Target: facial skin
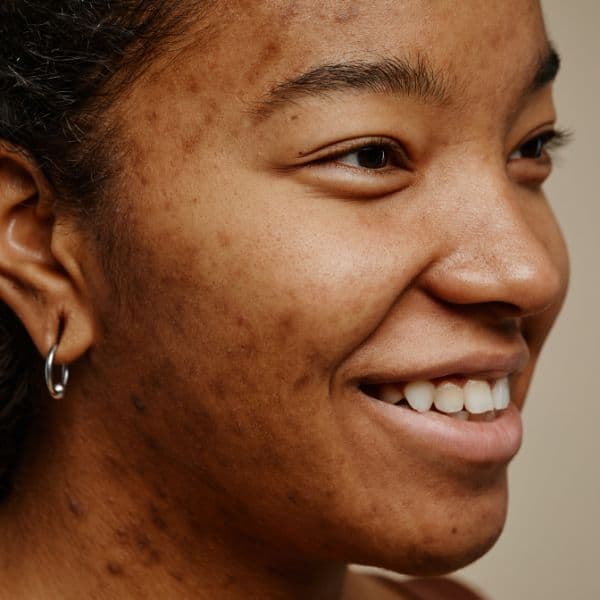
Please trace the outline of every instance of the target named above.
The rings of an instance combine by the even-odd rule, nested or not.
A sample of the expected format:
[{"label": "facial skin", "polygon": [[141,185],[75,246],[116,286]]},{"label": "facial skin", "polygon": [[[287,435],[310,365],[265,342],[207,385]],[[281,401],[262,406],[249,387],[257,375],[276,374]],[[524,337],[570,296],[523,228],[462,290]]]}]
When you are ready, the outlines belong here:
[{"label": "facial skin", "polygon": [[[488,552],[503,530],[507,508],[507,464],[477,464],[447,459],[409,431],[400,439],[360,409],[357,384],[373,373],[395,370],[405,382],[451,358],[529,353],[529,362],[511,381],[512,401],[522,410],[536,360],[566,293],[569,263],[560,231],[541,187],[552,168],[546,153],[537,159],[514,154],[528,141],[552,128],[556,118],[550,84],[524,95],[549,47],[537,1],[374,1],[367,4],[306,2],[229,2],[214,12],[210,41],[157,60],[109,114],[122,124],[123,173],[113,199],[128,235],[115,254],[124,278],[115,294],[91,234],[67,222],[57,229],[53,246],[58,263],[67,264],[72,292],[49,305],[68,314],[57,361],[71,363],[72,377],[65,401],[47,408],[49,417],[21,479],[23,490],[6,514],[20,521],[45,511],[45,525],[11,541],[22,549],[36,542],[78,558],[79,586],[108,577],[107,589],[140,598],[145,585],[184,597],[339,597],[344,566],[348,562],[376,565],[407,574],[448,574]],[[428,64],[448,98],[422,98],[379,90],[339,90],[260,105],[273,85],[324,64],[376,62],[386,58]],[[355,165],[357,148],[383,142],[399,148],[408,159],[379,171]],[[29,330],[44,355],[56,331],[31,317]],[[41,573],[57,567],[50,553],[36,562]],[[45,489],[45,508],[27,489]],[[186,34],[186,44],[203,35],[199,25]]]}]

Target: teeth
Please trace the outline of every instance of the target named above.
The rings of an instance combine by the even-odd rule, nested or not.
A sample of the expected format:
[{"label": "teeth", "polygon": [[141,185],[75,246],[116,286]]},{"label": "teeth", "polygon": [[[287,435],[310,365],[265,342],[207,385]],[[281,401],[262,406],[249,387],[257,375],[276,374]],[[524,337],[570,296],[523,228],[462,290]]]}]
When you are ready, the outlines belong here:
[{"label": "teeth", "polygon": [[400,390],[399,386],[391,384],[387,384],[382,386],[381,391],[381,400],[387,403],[395,404],[404,398],[404,396]]},{"label": "teeth", "polygon": [[495,410],[502,410],[507,408],[510,402],[510,390],[509,385],[508,378],[505,377],[496,381],[492,389],[492,394],[494,406]]},{"label": "teeth", "polygon": [[434,405],[436,410],[458,420],[486,421],[495,419],[496,411],[506,410],[510,402],[510,390],[509,381],[507,377],[496,380],[491,386],[486,380],[470,379],[462,387],[451,381],[443,381],[436,386],[430,381],[421,380],[408,383],[404,386],[400,383],[390,383],[381,385],[376,397],[389,404],[398,404],[405,398],[412,409],[422,413],[430,411]]},{"label": "teeth", "polygon": [[458,385],[448,382],[444,382],[435,389],[434,400],[435,407],[441,412],[448,413],[456,413],[463,410],[464,402],[464,397],[463,390]]},{"label": "teeth", "polygon": [[433,404],[434,398],[435,387],[431,382],[425,381],[416,381],[406,385],[404,392],[409,405],[415,410],[419,412],[425,412],[429,410]]},{"label": "teeth", "polygon": [[476,414],[484,413],[494,409],[494,404],[490,387],[487,381],[475,380],[470,380],[464,385],[465,409],[471,413]]}]

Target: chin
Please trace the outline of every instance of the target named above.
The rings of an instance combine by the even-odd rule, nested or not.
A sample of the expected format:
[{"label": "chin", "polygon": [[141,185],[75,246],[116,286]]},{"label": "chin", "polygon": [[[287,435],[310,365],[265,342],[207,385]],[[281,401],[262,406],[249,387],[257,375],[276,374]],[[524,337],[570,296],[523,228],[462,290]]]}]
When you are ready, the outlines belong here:
[{"label": "chin", "polygon": [[[407,516],[396,517],[402,524],[402,531],[388,522],[385,531],[371,532],[370,539],[378,542],[376,549],[371,545],[372,554],[350,562],[382,568],[399,573],[414,576],[440,576],[449,574],[472,563],[487,553],[499,539],[505,527],[508,505],[507,487],[502,485],[477,497],[466,498],[459,502],[456,497],[449,496],[447,502],[436,502],[435,507],[410,517],[410,525],[406,527]],[[369,545],[365,543],[362,553]]]}]

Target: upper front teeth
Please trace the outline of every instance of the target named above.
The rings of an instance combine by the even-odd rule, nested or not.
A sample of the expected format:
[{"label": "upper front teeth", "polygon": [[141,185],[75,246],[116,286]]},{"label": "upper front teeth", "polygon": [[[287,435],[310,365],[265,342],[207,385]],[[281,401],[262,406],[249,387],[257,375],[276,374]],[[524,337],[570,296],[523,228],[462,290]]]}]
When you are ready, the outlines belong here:
[{"label": "upper front teeth", "polygon": [[494,410],[505,410],[510,402],[510,392],[508,378],[504,377],[495,381],[492,386],[485,380],[468,379],[463,388],[449,381],[443,382],[436,386],[430,381],[416,381],[408,383],[404,388],[403,394],[399,385],[387,384],[381,387],[381,400],[390,403],[396,404],[405,397],[411,407],[420,412],[429,411],[433,404],[438,411],[450,414],[465,410],[472,414],[479,414]]}]

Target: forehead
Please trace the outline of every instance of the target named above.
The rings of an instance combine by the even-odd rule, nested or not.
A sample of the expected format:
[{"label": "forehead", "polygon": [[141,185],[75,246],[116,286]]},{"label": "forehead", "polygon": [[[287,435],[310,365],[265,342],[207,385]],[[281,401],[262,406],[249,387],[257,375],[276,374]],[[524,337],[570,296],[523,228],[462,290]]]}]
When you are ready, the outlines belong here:
[{"label": "forehead", "polygon": [[[493,80],[496,86],[514,83],[519,70],[530,74],[532,63],[546,52],[547,41],[538,0],[503,0],[499,2],[483,2],[479,0],[375,0],[363,3],[340,0],[270,0],[266,2],[234,0],[219,4],[213,18],[217,32],[206,55],[214,72],[218,72],[223,85],[241,84],[247,95],[259,93],[268,85],[319,64],[385,56],[403,57],[426,56],[429,62],[460,90],[477,92],[477,84]],[[192,31],[191,36],[203,34]]]}]

